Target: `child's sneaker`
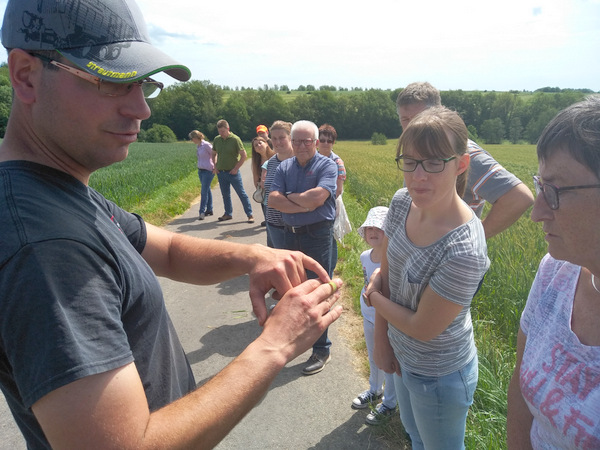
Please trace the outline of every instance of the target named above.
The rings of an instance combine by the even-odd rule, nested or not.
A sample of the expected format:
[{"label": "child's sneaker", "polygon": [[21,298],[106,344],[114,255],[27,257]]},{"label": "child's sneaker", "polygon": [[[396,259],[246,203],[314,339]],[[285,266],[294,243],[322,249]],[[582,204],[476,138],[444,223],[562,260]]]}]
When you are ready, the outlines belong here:
[{"label": "child's sneaker", "polygon": [[370,403],[374,403],[382,397],[382,394],[378,394],[374,393],[369,390],[367,390],[357,396],[352,402],[352,408],[357,409],[363,409],[367,407]]},{"label": "child's sneaker", "polygon": [[373,425],[378,425],[385,421],[391,415],[396,411],[396,408],[390,408],[386,406],[382,403],[381,403],[376,406],[375,410],[369,413],[366,418],[366,423]]}]

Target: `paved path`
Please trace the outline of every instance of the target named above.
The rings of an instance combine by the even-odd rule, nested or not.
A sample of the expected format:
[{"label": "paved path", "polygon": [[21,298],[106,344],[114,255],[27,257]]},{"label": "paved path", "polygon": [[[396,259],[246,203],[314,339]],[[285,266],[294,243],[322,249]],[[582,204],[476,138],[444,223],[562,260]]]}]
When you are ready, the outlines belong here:
[{"label": "paved path", "polygon": [[[388,449],[373,433],[373,429],[364,423],[367,410],[356,411],[350,408],[351,400],[367,386],[367,381],[355,370],[351,349],[340,333],[347,319],[343,316],[329,328],[332,342],[332,360],[321,373],[311,376],[302,376],[301,369],[310,355],[310,350],[288,364],[275,380],[267,395],[217,447],[222,450],[237,449],[287,449]],[[248,277],[244,276],[213,286],[192,286],[160,278],[167,306],[193,369],[198,384],[202,384],[221,370],[253,340],[258,336],[261,330],[252,314],[248,293]],[[233,220],[220,223],[216,218],[224,213],[219,187],[213,189],[215,215],[198,222],[198,204],[194,204],[186,213],[169,224],[166,228],[176,232],[206,238],[247,243],[266,243],[266,229],[260,226],[263,216],[259,204],[252,202],[256,223],[248,224],[239,199],[232,190],[234,210]],[[0,449],[25,449],[24,443],[2,398],[0,406]],[[241,167],[245,186],[251,196],[252,178],[249,163]],[[220,407],[227,409],[230,405],[224,404]]]}]

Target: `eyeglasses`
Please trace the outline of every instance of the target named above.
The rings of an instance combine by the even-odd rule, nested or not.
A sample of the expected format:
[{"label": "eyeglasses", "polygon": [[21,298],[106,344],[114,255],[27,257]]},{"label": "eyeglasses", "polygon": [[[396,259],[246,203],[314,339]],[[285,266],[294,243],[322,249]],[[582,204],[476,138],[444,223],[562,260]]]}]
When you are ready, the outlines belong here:
[{"label": "eyeglasses", "polygon": [[334,143],[334,141],[333,139],[319,138],[319,142],[321,143],[332,144]]},{"label": "eyeglasses", "polygon": [[314,139],[309,139],[291,139],[292,145],[296,146],[305,145],[303,146],[308,147],[313,146],[311,145],[317,141]]},{"label": "eyeglasses", "polygon": [[533,176],[534,186],[537,195],[543,194],[544,199],[551,210],[557,210],[559,207],[559,194],[563,191],[584,189],[593,188],[600,188],[600,184],[572,186],[558,187],[548,183],[544,183],[541,181],[539,176]]},{"label": "eyeglasses", "polygon": [[109,82],[101,79],[87,72],[51,59],[39,54],[33,53],[31,55],[68,72],[75,76],[94,84],[98,86],[98,91],[103,95],[114,97],[125,96],[137,85],[141,88],[145,98],[154,98],[159,95],[164,86],[161,82],[148,78],[129,83],[123,83]]},{"label": "eyeglasses", "polygon": [[407,157],[403,155],[398,155],[395,159],[399,170],[406,172],[414,172],[420,164],[425,172],[432,173],[437,173],[442,172],[445,168],[446,163],[457,158],[455,156],[444,159],[431,159],[419,160]]}]

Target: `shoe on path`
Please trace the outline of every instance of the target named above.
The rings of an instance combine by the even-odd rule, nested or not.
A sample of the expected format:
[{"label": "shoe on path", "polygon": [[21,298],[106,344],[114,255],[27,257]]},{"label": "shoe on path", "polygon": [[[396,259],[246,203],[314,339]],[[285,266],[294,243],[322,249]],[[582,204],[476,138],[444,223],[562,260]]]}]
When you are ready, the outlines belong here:
[{"label": "shoe on path", "polygon": [[251,216],[248,216],[248,218],[247,222],[250,223],[254,223],[255,219],[254,219],[253,215],[249,215]]},{"label": "shoe on path", "polygon": [[219,220],[217,221],[223,221],[232,220],[232,216],[230,215],[225,214],[217,219]]},{"label": "shoe on path", "polygon": [[205,218],[205,213],[200,213],[198,219],[199,220],[204,220]]},{"label": "shoe on path", "polygon": [[305,375],[312,375],[318,373],[323,370],[324,366],[331,360],[331,354],[325,355],[320,355],[316,353],[313,353],[306,363],[307,365],[303,368],[302,373]]},{"label": "shoe on path", "polygon": [[357,396],[352,402],[351,408],[356,409],[363,409],[370,405],[374,403],[381,398],[383,394],[379,394],[371,392],[370,390],[366,390]]},{"label": "shoe on path", "polygon": [[396,408],[390,408],[386,406],[382,403],[379,403],[373,411],[368,414],[366,418],[366,423],[373,425],[379,425],[383,423],[388,420],[391,415],[396,411]]},{"label": "shoe on path", "polygon": [[213,215],[213,211],[211,209],[210,211],[206,211],[205,214],[207,216],[211,216]]}]

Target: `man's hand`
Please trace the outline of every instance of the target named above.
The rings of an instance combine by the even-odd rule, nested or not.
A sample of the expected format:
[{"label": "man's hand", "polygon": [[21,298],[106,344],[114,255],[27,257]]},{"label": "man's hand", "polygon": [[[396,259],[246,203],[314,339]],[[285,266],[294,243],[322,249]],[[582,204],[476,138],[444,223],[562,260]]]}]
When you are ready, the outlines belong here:
[{"label": "man's hand", "polygon": [[253,260],[252,267],[249,272],[250,280],[249,292],[254,312],[261,326],[266,322],[267,314],[265,296],[271,289],[275,289],[274,298],[282,296],[291,289],[307,280],[306,270],[312,270],[323,284],[331,281],[324,268],[313,259],[300,252],[293,252],[273,249],[260,245],[255,245],[253,250],[257,252]]},{"label": "man's hand", "polygon": [[340,296],[341,279],[336,279],[326,283],[316,279],[310,279],[288,291],[278,303],[265,323],[264,330],[258,340],[263,342],[267,347],[283,355],[286,363],[292,360],[309,349],[330,324],[339,318],[342,312],[342,305],[333,307]]}]

